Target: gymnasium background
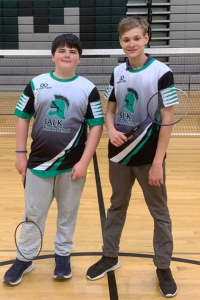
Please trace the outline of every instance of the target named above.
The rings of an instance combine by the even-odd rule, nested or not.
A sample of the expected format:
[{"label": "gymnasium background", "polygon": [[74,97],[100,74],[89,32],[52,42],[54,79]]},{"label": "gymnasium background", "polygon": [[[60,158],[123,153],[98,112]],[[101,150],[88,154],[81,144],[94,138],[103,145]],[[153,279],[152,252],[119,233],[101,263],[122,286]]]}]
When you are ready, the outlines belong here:
[{"label": "gymnasium background", "polygon": [[151,38],[150,47],[179,47],[183,48],[200,47],[200,4],[199,0],[139,0],[135,1],[127,0],[0,0],[0,49],[18,49],[23,50],[28,49],[35,50],[50,49],[52,40],[59,34],[64,33],[73,33],[80,37],[84,49],[114,49],[119,48],[117,25],[123,16],[130,15],[142,15],[147,18],[150,24]]}]

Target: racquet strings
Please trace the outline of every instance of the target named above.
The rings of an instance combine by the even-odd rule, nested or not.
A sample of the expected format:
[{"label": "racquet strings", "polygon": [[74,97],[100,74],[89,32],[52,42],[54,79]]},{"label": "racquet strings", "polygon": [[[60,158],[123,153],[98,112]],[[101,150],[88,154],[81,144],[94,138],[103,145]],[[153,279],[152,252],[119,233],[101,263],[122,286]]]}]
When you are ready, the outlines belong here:
[{"label": "racquet strings", "polygon": [[40,252],[42,247],[42,234],[40,229],[34,222],[28,221],[24,221],[26,222],[21,222],[17,227],[15,231],[15,241],[18,252],[26,259],[28,260],[32,260],[39,255]]},{"label": "racquet strings", "polygon": [[189,107],[189,100],[187,95],[184,91],[174,88],[168,88],[157,93],[149,100],[147,111],[148,109],[148,114],[152,121],[159,124],[160,125],[172,125],[178,122],[187,114]]}]

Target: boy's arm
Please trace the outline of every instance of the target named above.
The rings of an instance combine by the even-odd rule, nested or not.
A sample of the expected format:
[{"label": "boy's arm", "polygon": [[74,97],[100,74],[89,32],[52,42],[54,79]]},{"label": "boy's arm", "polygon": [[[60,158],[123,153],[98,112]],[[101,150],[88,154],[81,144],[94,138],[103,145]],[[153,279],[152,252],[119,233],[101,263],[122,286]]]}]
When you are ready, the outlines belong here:
[{"label": "boy's arm", "polygon": [[149,184],[153,186],[159,186],[163,184],[163,160],[165,156],[170,139],[173,126],[161,126],[159,136],[157,148],[155,156],[151,167],[149,171]]},{"label": "boy's arm", "polygon": [[132,134],[128,139],[122,132],[116,130],[114,126],[114,121],[116,113],[117,108],[117,104],[116,102],[108,101],[107,108],[106,116],[105,117],[105,121],[109,136],[109,138],[112,144],[117,147],[121,146],[125,142],[132,138]]},{"label": "boy's arm", "polygon": [[76,164],[75,165],[72,170],[72,180],[85,177],[87,173],[87,168],[94,154],[97,147],[102,134],[103,126],[104,125],[100,125],[96,126],[90,127],[90,129],[87,140],[85,149],[81,158],[79,162]]},{"label": "boy's arm", "polygon": [[[161,126],[160,130],[159,135],[156,153],[150,170],[149,173],[149,184],[153,186],[159,186],[163,184],[163,162],[171,136],[173,126]],[[158,86],[158,90],[161,90],[170,87],[174,85],[174,81],[173,74],[171,70],[169,70],[159,79]],[[171,122],[172,117],[170,112],[161,109],[162,118],[166,124]]]},{"label": "boy's arm", "polygon": [[[16,150],[26,150],[27,139],[28,135],[28,131],[30,119],[27,119],[17,118],[16,129]],[[15,166],[18,171],[18,173],[22,175],[22,182],[24,182],[25,178],[26,171],[27,165],[27,157],[26,153],[16,153],[16,157]]]}]

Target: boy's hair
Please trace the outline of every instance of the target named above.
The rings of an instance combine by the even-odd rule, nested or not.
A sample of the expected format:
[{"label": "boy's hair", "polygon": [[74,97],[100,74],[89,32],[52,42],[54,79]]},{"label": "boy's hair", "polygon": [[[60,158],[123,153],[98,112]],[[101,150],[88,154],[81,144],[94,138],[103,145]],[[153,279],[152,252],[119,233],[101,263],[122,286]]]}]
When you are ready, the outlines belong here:
[{"label": "boy's hair", "polygon": [[120,38],[125,32],[135,28],[138,27],[142,29],[144,35],[148,32],[149,24],[146,19],[140,16],[130,16],[123,18],[118,25],[118,30]]},{"label": "boy's hair", "polygon": [[54,55],[57,49],[63,47],[68,46],[66,47],[73,48],[77,49],[80,57],[82,53],[82,46],[81,42],[78,37],[73,34],[62,34],[58,36],[57,36],[52,43],[51,51],[52,55]]}]

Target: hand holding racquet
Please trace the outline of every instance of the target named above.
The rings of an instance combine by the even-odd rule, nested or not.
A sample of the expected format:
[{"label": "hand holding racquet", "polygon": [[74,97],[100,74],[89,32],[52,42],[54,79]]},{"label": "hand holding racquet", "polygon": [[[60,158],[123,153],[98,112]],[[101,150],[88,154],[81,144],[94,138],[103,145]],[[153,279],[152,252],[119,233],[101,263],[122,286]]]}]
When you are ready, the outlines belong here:
[{"label": "hand holding racquet", "polygon": [[151,97],[147,103],[147,115],[145,120],[133,128],[129,131],[125,133],[125,136],[128,137],[136,131],[142,126],[147,123],[151,123],[152,122],[159,125],[164,126],[171,126],[177,123],[183,119],[187,113],[189,108],[189,100],[187,94],[183,91],[174,87],[170,88],[167,88],[156,93]]}]

